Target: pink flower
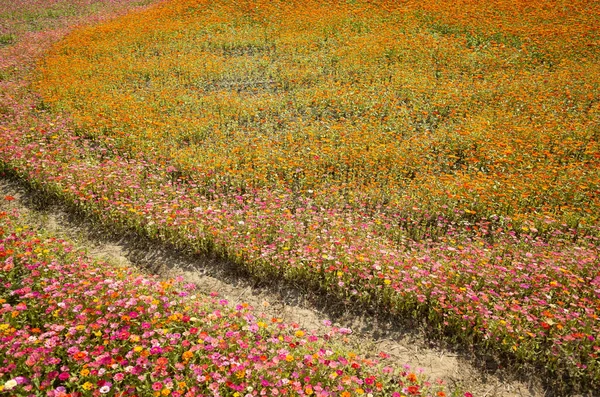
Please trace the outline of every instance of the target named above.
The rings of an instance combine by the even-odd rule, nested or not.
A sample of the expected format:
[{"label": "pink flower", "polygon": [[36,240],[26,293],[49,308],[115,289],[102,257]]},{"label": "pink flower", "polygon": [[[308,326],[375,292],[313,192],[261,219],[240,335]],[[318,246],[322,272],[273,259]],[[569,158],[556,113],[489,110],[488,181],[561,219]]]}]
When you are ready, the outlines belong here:
[{"label": "pink flower", "polygon": [[161,354],[162,352],[162,348],[158,346],[155,346],[151,348],[150,353],[153,354]]},{"label": "pink flower", "polygon": [[152,389],[155,391],[159,391],[162,390],[163,386],[161,382],[156,382],[152,385]]}]

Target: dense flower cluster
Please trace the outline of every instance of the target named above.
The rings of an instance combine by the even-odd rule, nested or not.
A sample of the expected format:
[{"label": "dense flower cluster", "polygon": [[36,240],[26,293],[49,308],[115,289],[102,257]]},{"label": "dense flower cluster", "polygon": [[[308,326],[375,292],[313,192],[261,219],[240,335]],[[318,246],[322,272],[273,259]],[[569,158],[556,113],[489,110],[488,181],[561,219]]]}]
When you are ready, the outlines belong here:
[{"label": "dense flower cluster", "polygon": [[341,347],[348,329],[332,327],[325,336],[306,332],[294,324],[287,324],[277,318],[266,318],[244,303],[233,307],[215,293],[210,296],[193,295],[195,286],[178,280],[165,280],[141,275],[134,270],[92,261],[68,242],[29,229],[15,213],[0,212],[0,392],[9,391],[12,396],[44,395],[51,397],[84,396],[247,396],[344,396],[357,395],[404,396],[409,395],[446,396],[443,385],[424,382],[406,367],[398,370],[372,359],[364,359]]},{"label": "dense flower cluster", "polygon": [[358,206],[363,202],[384,203],[388,211],[403,211],[411,201],[419,201],[429,210],[455,216],[448,208],[462,208],[484,216],[500,214],[542,225],[547,217],[572,225],[597,222],[600,205],[600,142],[598,134],[600,72],[598,55],[590,41],[600,25],[598,3],[581,0],[548,11],[545,1],[464,1],[459,8],[454,2],[423,1],[398,6],[396,1],[357,2],[313,1],[216,1],[189,0],[171,2],[94,27],[77,31],[55,46],[41,65],[38,87],[48,105],[71,112],[82,134],[113,142],[121,151],[153,161],[164,161],[199,184],[203,191],[226,188],[288,188],[302,196],[313,190],[323,197]]},{"label": "dense flower cluster", "polygon": [[[278,277],[308,284],[341,298],[373,304],[399,315],[421,317],[461,342],[475,342],[523,361],[538,363],[570,383],[589,388],[600,387],[600,280],[599,261],[597,100],[587,94],[597,89],[596,54],[586,42],[595,23],[594,2],[576,2],[561,8],[560,24],[547,26],[548,9],[534,1],[516,19],[507,2],[463,2],[463,7],[449,8],[435,2],[403,3],[407,9],[388,4],[304,2],[281,19],[267,2],[251,2],[236,10],[225,0],[208,5],[198,1],[167,2],[146,12],[78,31],[56,46],[42,65],[36,86],[45,95],[43,104],[29,91],[27,71],[42,49],[31,44],[45,34],[47,43],[57,39],[57,32],[42,32],[0,49],[3,56],[0,137],[0,164],[36,186],[71,203],[100,222],[125,228],[198,252],[218,252],[260,277]],[[61,107],[75,115],[75,125],[59,111]],[[289,38],[286,28],[305,29]]]}]

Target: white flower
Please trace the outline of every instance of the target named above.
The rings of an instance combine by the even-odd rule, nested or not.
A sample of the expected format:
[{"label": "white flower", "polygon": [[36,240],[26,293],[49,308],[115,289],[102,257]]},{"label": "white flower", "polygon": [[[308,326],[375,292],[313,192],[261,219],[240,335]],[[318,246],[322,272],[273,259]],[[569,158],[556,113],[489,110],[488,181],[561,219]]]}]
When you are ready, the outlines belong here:
[{"label": "white flower", "polygon": [[8,381],[4,384],[4,389],[6,390],[10,390],[14,388],[18,384],[16,380],[14,379],[12,379]]},{"label": "white flower", "polygon": [[110,391],[110,387],[108,386],[102,386],[99,390],[99,391],[101,394],[105,394],[109,392]]}]

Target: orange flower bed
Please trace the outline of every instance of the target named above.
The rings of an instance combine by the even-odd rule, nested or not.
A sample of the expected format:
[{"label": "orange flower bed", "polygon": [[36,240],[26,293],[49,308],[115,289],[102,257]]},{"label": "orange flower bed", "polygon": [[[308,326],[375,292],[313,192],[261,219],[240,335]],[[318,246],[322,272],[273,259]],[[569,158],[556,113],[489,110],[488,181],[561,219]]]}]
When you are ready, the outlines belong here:
[{"label": "orange flower bed", "polygon": [[432,212],[449,206],[468,210],[484,216],[495,214],[541,223],[549,217],[572,226],[596,222],[600,200],[598,119],[600,103],[597,99],[600,75],[597,51],[598,6],[584,0],[556,8],[543,1],[445,2],[363,2],[285,1],[211,2],[191,0],[171,2],[97,26],[77,31],[56,46],[42,64],[38,88],[50,106],[72,112],[82,134],[115,143],[119,148],[158,163],[168,163],[209,190],[223,188],[288,188],[303,194],[310,190],[351,203],[365,201],[400,208],[409,200],[422,202]]}]

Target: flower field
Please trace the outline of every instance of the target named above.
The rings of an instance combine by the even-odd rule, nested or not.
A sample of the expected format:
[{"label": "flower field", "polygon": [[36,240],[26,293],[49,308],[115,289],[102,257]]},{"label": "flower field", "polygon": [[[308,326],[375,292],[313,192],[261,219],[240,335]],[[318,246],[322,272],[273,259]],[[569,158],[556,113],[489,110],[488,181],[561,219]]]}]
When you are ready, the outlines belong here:
[{"label": "flower field", "polygon": [[332,327],[326,335],[311,334],[299,328],[297,324],[286,324],[277,318],[265,318],[243,303],[234,308],[214,293],[209,296],[193,295],[195,286],[185,284],[180,280],[165,280],[144,276],[131,269],[92,261],[66,241],[30,229],[16,211],[4,212],[0,213],[0,254],[2,265],[0,305],[0,391],[15,396],[43,395],[52,397],[113,395],[120,396],[289,396],[339,396],[362,395],[399,396],[404,395],[447,396],[445,389],[441,384],[428,383],[407,368],[398,371],[386,364],[386,355],[382,353],[383,361],[362,358],[342,347],[347,329]]},{"label": "flower field", "polygon": [[[336,298],[377,307],[399,316],[419,318],[458,343],[476,346],[541,368],[560,385],[587,391],[600,387],[600,222],[600,193],[598,4],[576,0],[556,8],[543,1],[370,2],[362,1],[246,2],[183,0],[167,2],[67,33],[54,30],[12,36],[2,48],[0,162],[5,170],[62,199],[102,223],[129,230],[196,252],[214,253],[230,259],[259,278],[271,277],[302,283]],[[48,44],[41,49],[31,44],[45,33]]]},{"label": "flower field", "polygon": [[544,228],[547,218],[573,226],[595,224],[599,203],[598,91],[600,75],[597,50],[598,5],[582,0],[553,13],[544,8],[545,2],[534,2],[530,9],[511,8],[513,1],[467,2],[460,10],[432,4],[394,6],[394,2],[309,2],[235,1],[171,3],[72,34],[55,47],[41,65],[37,86],[48,106],[70,112],[81,135],[109,141],[121,151],[155,162],[163,162],[200,185],[203,193],[222,190],[289,189],[301,197],[313,189],[326,206],[340,201],[353,206],[385,204],[387,212],[400,212],[416,200],[430,212],[447,213],[455,208],[475,212],[478,216],[503,215]]}]

